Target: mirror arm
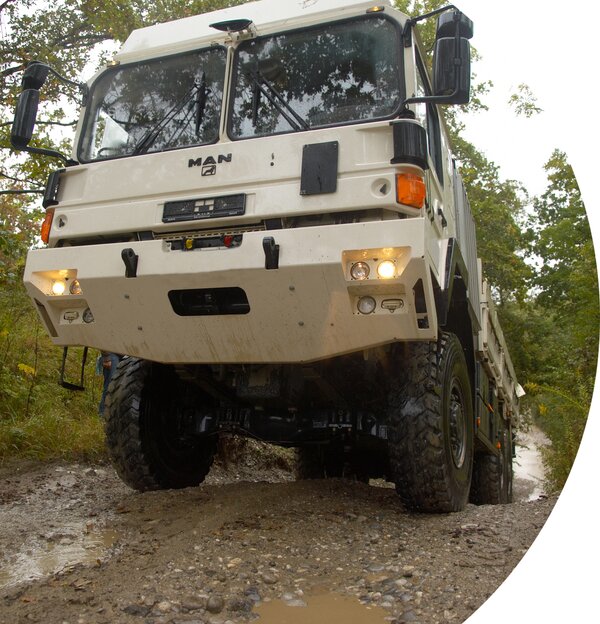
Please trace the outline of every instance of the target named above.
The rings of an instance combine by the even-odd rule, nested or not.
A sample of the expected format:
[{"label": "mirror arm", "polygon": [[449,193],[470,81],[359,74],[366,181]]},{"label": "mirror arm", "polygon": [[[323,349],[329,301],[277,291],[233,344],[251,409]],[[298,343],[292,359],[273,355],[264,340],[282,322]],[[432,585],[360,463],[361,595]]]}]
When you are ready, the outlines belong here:
[{"label": "mirror arm", "polygon": [[43,148],[39,148],[27,146],[18,146],[14,144],[11,139],[11,143],[14,149],[21,151],[30,152],[28,153],[43,155],[57,158],[64,162],[66,166],[71,166],[78,165],[78,162],[68,158],[61,153],[57,151]]},{"label": "mirror arm", "polygon": [[65,84],[77,89],[81,92],[82,96],[82,106],[86,106],[87,100],[89,93],[89,86],[85,83],[81,83],[73,81],[64,77],[51,67],[49,67],[49,71],[59,80]]},{"label": "mirror arm", "polygon": [[33,61],[27,66],[35,64],[46,66],[48,70],[48,72],[55,76],[58,80],[67,85],[77,89],[81,92],[82,96],[82,106],[86,105],[88,94],[89,96],[89,88],[87,84],[74,81],[64,77],[53,68],[49,65],[40,61]]},{"label": "mirror arm", "polygon": [[447,11],[451,9],[460,10],[454,5],[450,4],[425,14],[408,19],[405,23],[403,28],[402,35],[404,43],[404,47],[410,47],[412,44],[412,27],[419,22]]},{"label": "mirror arm", "polygon": [[454,92],[448,95],[436,96],[432,96],[412,97],[407,99],[403,102],[402,107],[405,110],[409,104],[423,103],[442,104],[453,104],[452,100],[459,92],[458,86],[454,91]]}]

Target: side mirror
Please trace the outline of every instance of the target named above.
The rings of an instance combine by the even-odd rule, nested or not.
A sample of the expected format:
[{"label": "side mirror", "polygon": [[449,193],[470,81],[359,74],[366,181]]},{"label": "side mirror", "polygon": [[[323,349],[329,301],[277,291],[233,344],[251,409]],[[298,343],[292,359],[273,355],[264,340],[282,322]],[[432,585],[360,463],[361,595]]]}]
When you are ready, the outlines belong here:
[{"label": "side mirror", "polygon": [[49,66],[38,61],[33,61],[25,69],[22,80],[22,91],[17,102],[11,133],[11,144],[15,149],[37,154],[58,158],[68,165],[78,164],[57,151],[43,148],[29,147],[36,121],[40,97],[39,90],[44,84],[50,71],[62,81],[82,89],[85,97],[87,93],[86,87],[65,79]]},{"label": "side mirror", "polygon": [[473,22],[465,15],[457,10],[443,13],[438,17],[433,59],[433,88],[434,96],[446,97],[449,104],[465,104],[469,102],[470,94],[470,45],[468,40],[473,37]]},{"label": "side mirror", "polygon": [[453,37],[457,35],[456,30],[458,26],[458,36],[468,39],[473,38],[473,22],[464,14],[456,10],[441,14],[438,18],[436,30],[436,39],[447,37]]},{"label": "side mirror", "polygon": [[39,101],[39,90],[30,88],[23,91],[19,96],[15,112],[11,133],[11,143],[16,149],[21,150],[25,149],[31,140],[36,120]]},{"label": "side mirror", "polygon": [[465,38],[444,37],[437,40],[434,47],[433,70],[433,91],[435,96],[446,96],[452,98],[446,103],[457,104],[465,104],[469,102],[470,96],[470,42]]},{"label": "side mirror", "polygon": [[27,67],[24,72],[22,79],[22,86],[23,90],[30,89],[40,90],[47,78],[50,68],[48,65],[37,61],[32,61]]}]

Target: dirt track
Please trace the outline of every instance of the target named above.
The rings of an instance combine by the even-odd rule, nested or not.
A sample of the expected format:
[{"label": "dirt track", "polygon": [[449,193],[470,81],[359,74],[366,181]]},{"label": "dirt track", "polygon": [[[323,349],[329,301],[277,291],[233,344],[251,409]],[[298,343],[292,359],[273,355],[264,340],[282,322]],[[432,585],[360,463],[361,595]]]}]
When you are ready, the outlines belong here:
[{"label": "dirt track", "polygon": [[[461,622],[476,609],[505,578],[531,544],[553,506],[554,498],[501,506],[470,506],[462,513],[446,515],[410,515],[401,508],[393,489],[340,480],[292,482],[288,473],[276,469],[262,470],[243,466],[227,471],[217,466],[203,486],[179,491],[135,493],[120,482],[110,466],[17,464],[0,470],[0,622],[115,623],[243,622],[260,616],[260,622],[328,622],[345,608],[344,622],[375,622]],[[518,496],[528,498],[521,482]]]}]

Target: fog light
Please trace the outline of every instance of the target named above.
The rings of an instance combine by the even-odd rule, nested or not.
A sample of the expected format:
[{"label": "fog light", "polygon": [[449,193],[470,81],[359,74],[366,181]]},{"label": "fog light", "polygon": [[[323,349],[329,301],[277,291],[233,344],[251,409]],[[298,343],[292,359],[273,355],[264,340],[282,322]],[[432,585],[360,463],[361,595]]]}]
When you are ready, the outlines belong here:
[{"label": "fog light", "polygon": [[78,280],[73,280],[71,284],[70,285],[69,290],[72,295],[80,295],[82,294],[82,290],[80,284]]},{"label": "fog light", "polygon": [[85,323],[90,323],[94,321],[94,318],[90,308],[86,308],[84,312],[83,313],[82,318]]},{"label": "fog light", "polygon": [[60,280],[55,280],[57,281],[54,281],[51,288],[52,292],[52,294],[58,296],[63,295],[66,289],[66,284],[64,281]]},{"label": "fog light", "polygon": [[359,299],[357,306],[359,313],[367,315],[373,313],[376,307],[376,302],[374,298],[370,296],[364,296]]},{"label": "fog light", "polygon": [[383,279],[389,279],[394,278],[396,269],[394,262],[389,260],[385,260],[380,263],[377,268],[377,272],[379,277]]},{"label": "fog light", "polygon": [[357,262],[352,265],[350,272],[352,279],[361,281],[367,279],[370,272],[370,268],[368,264],[364,262]]}]

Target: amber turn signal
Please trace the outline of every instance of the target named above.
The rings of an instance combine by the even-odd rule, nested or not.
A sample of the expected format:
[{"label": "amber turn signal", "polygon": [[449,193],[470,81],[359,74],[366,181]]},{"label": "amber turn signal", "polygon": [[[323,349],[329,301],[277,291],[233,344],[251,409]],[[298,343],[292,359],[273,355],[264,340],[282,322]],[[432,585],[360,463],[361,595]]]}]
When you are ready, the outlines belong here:
[{"label": "amber turn signal", "polygon": [[50,233],[54,216],[55,208],[48,208],[41,228],[41,238],[43,242],[47,244],[49,240]]},{"label": "amber turn signal", "polygon": [[424,181],[422,177],[418,175],[410,173],[402,173],[396,175],[396,180],[397,202],[401,204],[408,205],[417,208],[422,208],[426,195],[426,189]]}]

